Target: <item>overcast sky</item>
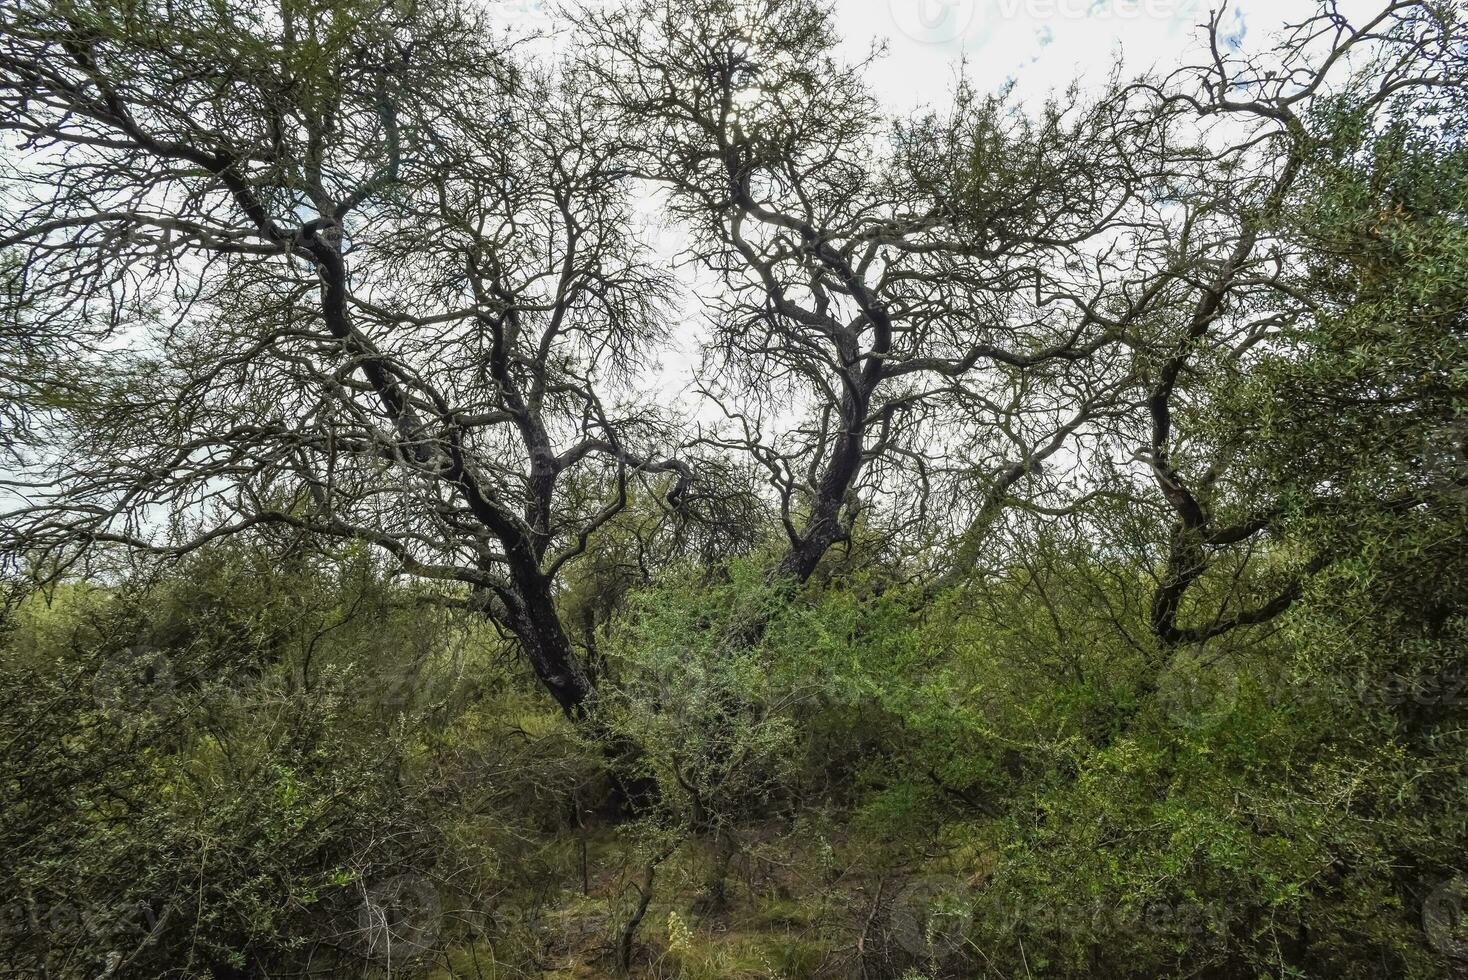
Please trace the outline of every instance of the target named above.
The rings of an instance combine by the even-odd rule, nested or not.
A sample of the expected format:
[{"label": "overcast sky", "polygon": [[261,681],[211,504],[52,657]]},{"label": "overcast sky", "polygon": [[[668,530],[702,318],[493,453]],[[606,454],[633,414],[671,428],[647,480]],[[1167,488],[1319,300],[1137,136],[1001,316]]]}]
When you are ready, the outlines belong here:
[{"label": "overcast sky", "polygon": [[[943,106],[961,66],[980,91],[992,91],[1013,80],[1018,96],[1028,101],[1066,87],[1073,78],[1092,85],[1103,83],[1117,60],[1122,59],[1124,77],[1198,62],[1203,53],[1199,29],[1221,0],[832,0],[848,57],[860,60],[874,43],[886,45],[886,54],[875,62],[868,75],[873,91],[896,114],[924,105]],[[1258,52],[1284,24],[1302,21],[1318,8],[1315,0],[1233,0],[1226,5],[1222,36],[1228,45]],[[484,0],[511,33],[544,32],[567,44],[570,18],[552,12],[578,6],[613,6],[625,0]],[[644,384],[665,399],[686,396],[698,354],[699,315],[691,314],[672,335],[656,369],[645,374]],[[1386,0],[1339,0],[1340,11],[1353,21],[1379,11]],[[652,236],[659,252],[670,258],[680,250],[677,232],[666,228]],[[685,266],[679,272],[689,289],[709,288],[704,276]]]},{"label": "overcast sky", "polygon": [[[1175,65],[1198,52],[1196,26],[1206,21],[1220,0],[834,0],[839,28],[853,57],[859,56],[874,41],[887,43],[888,54],[875,65],[870,76],[874,91],[895,110],[943,101],[962,62],[981,91],[992,90],[1013,79],[1024,97],[1035,97],[1066,85],[1073,78],[1102,80],[1118,56],[1124,57],[1128,75]],[[1313,0],[1234,0],[1227,5],[1224,23],[1226,40],[1256,50],[1285,22],[1302,20],[1316,5]],[[513,29],[562,27],[549,12],[561,6],[554,0],[487,0]],[[1341,0],[1341,11],[1351,18],[1380,9],[1384,0]],[[618,0],[589,0],[593,3],[615,4]]]},{"label": "overcast sky", "polygon": [[[874,68],[873,86],[896,109],[941,100],[951,85],[957,65],[966,60],[967,72],[981,91],[992,90],[1013,79],[1024,96],[1035,96],[1066,85],[1072,78],[1103,79],[1119,55],[1124,58],[1128,74],[1175,65],[1197,49],[1197,27],[1218,4],[1207,0],[836,0],[843,32],[850,42],[873,37],[887,41],[890,54]],[[1266,35],[1286,19],[1304,14],[1313,5],[1303,0],[1235,0],[1224,17],[1225,37],[1238,44],[1251,32]]]}]

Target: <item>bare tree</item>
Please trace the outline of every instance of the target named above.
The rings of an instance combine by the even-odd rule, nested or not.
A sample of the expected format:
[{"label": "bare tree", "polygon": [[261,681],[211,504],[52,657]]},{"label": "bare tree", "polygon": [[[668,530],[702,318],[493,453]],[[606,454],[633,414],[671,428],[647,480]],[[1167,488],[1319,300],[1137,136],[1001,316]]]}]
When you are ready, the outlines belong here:
[{"label": "bare tree", "polygon": [[0,245],[15,271],[7,302],[34,325],[75,342],[97,395],[48,414],[9,492],[15,504],[3,518],[4,541],[41,568],[64,569],[97,542],[177,555],[221,536],[270,525],[371,543],[410,575],[458,584],[518,640],[541,682],[568,714],[579,713],[591,686],[555,610],[556,579],[644,480],[676,503],[689,487],[689,465],[662,452],[667,420],[628,399],[627,377],[667,322],[670,279],[644,263],[629,221],[624,146],[567,77],[535,74],[512,65],[481,16],[450,0],[167,4],[21,0],[0,12],[0,129],[19,140],[19,157],[8,166]]},{"label": "bare tree", "polygon": [[787,543],[779,571],[797,580],[809,577],[832,544],[849,538],[863,510],[882,497],[916,534],[933,521],[925,506],[938,482],[942,511],[967,498],[958,565],[971,565],[978,542],[1005,502],[1059,485],[1043,478],[1046,460],[1115,411],[1128,368],[1120,344],[1162,288],[1152,254],[1136,247],[1160,198],[1151,146],[1158,118],[1133,109],[1131,92],[1116,85],[1089,102],[1068,93],[1032,117],[961,87],[951,111],[892,125],[862,85],[863,65],[840,62],[828,9],[809,0],[642,0],[614,13],[587,18],[599,88],[646,148],[643,170],[667,189],[670,210],[689,229],[691,254],[717,273],[725,289],[713,305],[715,374],[705,386],[732,423],[714,440],[757,459],[779,499]]},{"label": "bare tree", "polygon": [[[0,383],[23,378],[3,436],[16,454],[3,540],[41,571],[60,572],[99,543],[175,555],[229,534],[270,526],[370,543],[407,573],[456,585],[518,640],[546,688],[574,715],[592,689],[557,611],[557,581],[638,492],[687,506],[693,474],[670,416],[635,398],[635,372],[670,323],[674,281],[639,246],[630,198],[652,186],[716,285],[704,304],[713,330],[701,386],[724,420],[694,439],[763,473],[785,538],[778,574],[802,582],[863,523],[944,555],[927,570],[941,587],[973,573],[1016,503],[1041,516],[1085,516],[1091,500],[1120,497],[1161,530],[1151,626],[1165,644],[1206,638],[1278,615],[1327,555],[1305,556],[1257,603],[1225,598],[1206,623],[1184,624],[1204,580],[1236,576],[1267,547],[1284,511],[1197,421],[1214,380],[1246,374],[1252,355],[1312,316],[1299,243],[1281,224],[1311,145],[1302,114],[1363,51],[1373,58],[1367,102],[1443,83],[1462,67],[1447,21],[1430,4],[1398,2],[1358,28],[1326,6],[1258,65],[1227,54],[1211,21],[1212,62],[1154,83],[1111,83],[1091,99],[1072,89],[1033,110],[959,86],[947,110],[891,121],[863,87],[863,65],[840,61],[829,9],[814,0],[641,0],[583,17],[584,58],[561,73],[529,71],[495,46],[485,20],[452,0],[131,4],[24,0],[0,12],[0,127],[19,141],[6,171],[1,232],[6,331],[22,341],[23,371],[0,360]],[[758,510],[727,496],[715,501],[750,540]]]}]

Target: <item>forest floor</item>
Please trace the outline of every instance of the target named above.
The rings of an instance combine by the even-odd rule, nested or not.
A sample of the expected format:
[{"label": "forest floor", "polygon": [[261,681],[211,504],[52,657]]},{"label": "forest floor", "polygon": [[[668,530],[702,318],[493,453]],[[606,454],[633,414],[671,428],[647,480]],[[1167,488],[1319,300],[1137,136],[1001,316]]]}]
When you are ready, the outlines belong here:
[{"label": "forest floor", "polygon": [[[749,980],[814,978],[948,976],[976,953],[959,938],[944,935],[942,909],[971,899],[992,869],[992,857],[961,849],[893,871],[888,861],[845,833],[773,821],[741,829],[733,854],[708,840],[689,841],[659,865],[653,880],[653,897],[636,931],[631,977],[690,980]],[[617,975],[617,937],[637,905],[643,870],[627,864],[625,840],[606,830],[586,835],[584,877],[581,839],[567,844],[560,884],[543,891],[535,914],[522,919],[515,967],[508,966],[486,945],[459,947],[434,980],[538,976],[554,980],[583,980]],[[539,973],[526,973],[525,952]]]}]

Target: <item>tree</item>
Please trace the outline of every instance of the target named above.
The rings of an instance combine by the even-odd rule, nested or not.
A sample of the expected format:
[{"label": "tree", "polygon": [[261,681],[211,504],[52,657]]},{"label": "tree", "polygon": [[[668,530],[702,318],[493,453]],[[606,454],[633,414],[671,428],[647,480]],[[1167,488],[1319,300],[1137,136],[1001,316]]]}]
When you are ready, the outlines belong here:
[{"label": "tree", "polygon": [[1038,123],[1012,122],[1000,106],[962,91],[952,118],[934,116],[897,127],[895,138],[862,81],[862,65],[839,61],[830,9],[809,0],[645,0],[587,18],[589,60],[602,96],[641,148],[638,167],[667,191],[668,208],[688,231],[690,253],[717,276],[722,289],[711,301],[713,377],[703,387],[730,422],[705,440],[758,461],[779,503],[786,544],[777,572],[804,581],[880,499],[911,529],[924,529],[930,478],[981,484],[976,516],[988,523],[996,506],[1083,426],[1108,410],[1118,383],[1107,357],[1141,308],[1125,254],[1098,244],[1127,230],[1143,201],[1134,192],[1150,134],[1133,124],[1127,97],[1115,91],[1072,112],[1051,105]]},{"label": "tree", "polygon": [[567,713],[577,713],[591,688],[554,609],[556,577],[623,506],[636,479],[658,480],[673,503],[688,493],[690,466],[655,450],[667,437],[663,418],[630,402],[624,381],[667,321],[670,278],[645,263],[629,225],[625,148],[568,76],[519,70],[495,44],[483,16],[450,0],[249,0],[229,4],[26,0],[0,13],[0,129],[20,139],[21,158],[12,164],[0,243],[13,266],[8,315],[23,306],[32,324],[69,340],[99,392],[48,416],[26,457],[3,527],[6,544],[55,573],[101,542],[171,556],[258,525],[285,525],[313,535],[369,541],[410,575],[459,584],[519,641],[540,680]]},{"label": "tree", "polygon": [[[1416,111],[1446,123],[1468,78],[1460,24],[1450,12],[1422,3],[1396,3],[1353,25],[1329,7],[1287,30],[1265,59],[1233,54],[1220,41],[1221,12],[1206,25],[1211,63],[1181,70],[1155,88],[1159,112],[1179,117],[1167,129],[1181,128],[1186,117],[1199,119],[1198,140],[1208,167],[1179,174],[1173,249],[1196,253],[1156,311],[1153,330],[1136,345],[1146,430],[1135,458],[1145,463],[1170,527],[1151,614],[1153,632],[1164,645],[1204,642],[1238,628],[1268,622],[1292,607],[1311,576],[1352,549],[1347,540],[1304,539],[1290,530],[1333,512],[1348,522],[1419,505],[1422,481],[1380,482],[1368,490],[1346,474],[1355,463],[1342,449],[1372,428],[1341,432],[1337,422],[1312,430],[1306,405],[1296,414],[1269,410],[1269,424],[1242,410],[1241,392],[1289,397],[1265,381],[1282,363],[1304,364],[1300,357],[1354,299],[1322,271],[1322,257],[1360,251],[1350,262],[1371,261],[1372,242],[1328,240],[1333,218],[1309,200],[1334,193],[1330,159],[1340,152],[1344,117],[1374,132],[1384,112]],[[1408,405],[1389,394],[1403,365],[1381,364],[1381,373],[1337,411],[1395,412]],[[1396,450],[1386,441],[1360,446],[1360,459],[1376,472]],[[1306,475],[1298,465],[1327,447],[1336,462]],[[1400,265],[1376,275],[1413,278],[1412,261]],[[1451,353],[1436,349],[1428,363],[1450,363]]]}]

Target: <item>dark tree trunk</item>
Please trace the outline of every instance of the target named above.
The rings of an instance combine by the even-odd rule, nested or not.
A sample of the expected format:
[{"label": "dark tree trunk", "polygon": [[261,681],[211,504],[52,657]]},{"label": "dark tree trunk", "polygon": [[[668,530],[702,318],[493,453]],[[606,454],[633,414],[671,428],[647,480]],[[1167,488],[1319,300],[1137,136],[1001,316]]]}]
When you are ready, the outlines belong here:
[{"label": "dark tree trunk", "polygon": [[803,583],[809,579],[830,547],[845,537],[849,529],[842,515],[845,505],[861,471],[872,388],[877,382],[877,375],[859,374],[849,382],[841,404],[842,430],[836,438],[831,457],[820,478],[809,518],[799,540],[792,543],[778,565],[776,574]]},{"label": "dark tree trunk", "polygon": [[548,690],[569,718],[580,719],[585,715],[585,704],[592,691],[591,684],[575,652],[555,607],[549,580],[537,570],[528,569],[515,575],[516,595],[504,597],[509,611],[509,624],[542,685]]},{"label": "dark tree trunk", "polygon": [[825,554],[844,534],[839,521],[839,503],[831,507],[824,501],[817,505],[818,514],[812,517],[801,540],[788,548],[777,567],[777,575],[803,583],[811,577]]}]

